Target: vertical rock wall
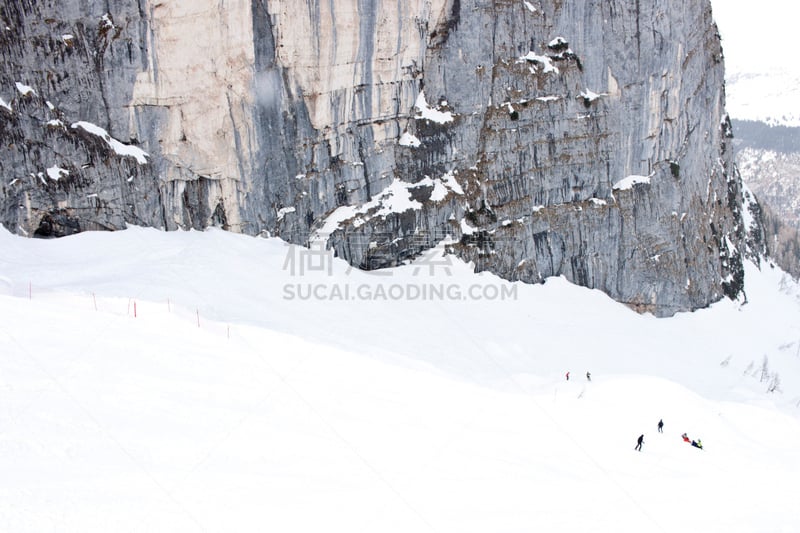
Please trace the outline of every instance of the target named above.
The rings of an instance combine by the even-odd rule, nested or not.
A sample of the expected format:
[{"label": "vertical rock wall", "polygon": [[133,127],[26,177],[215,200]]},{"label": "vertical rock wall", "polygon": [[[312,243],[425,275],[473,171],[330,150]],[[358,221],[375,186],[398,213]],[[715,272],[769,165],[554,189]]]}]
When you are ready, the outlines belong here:
[{"label": "vertical rock wall", "polygon": [[704,306],[722,297],[741,294],[743,237],[740,180],[733,172],[729,122],[725,116],[722,53],[708,2],[661,0],[564,2],[556,0],[200,0],[193,2],[142,0],[111,5],[26,0],[1,7],[0,55],[9,68],[0,74],[0,206],[3,225],[19,233],[53,235],[136,223],[171,229],[214,225],[250,234],[270,233],[298,243],[323,240],[354,265],[372,269],[399,263],[449,235],[453,252],[505,278],[535,283],[555,274],[603,291],[641,311],[663,315]]}]

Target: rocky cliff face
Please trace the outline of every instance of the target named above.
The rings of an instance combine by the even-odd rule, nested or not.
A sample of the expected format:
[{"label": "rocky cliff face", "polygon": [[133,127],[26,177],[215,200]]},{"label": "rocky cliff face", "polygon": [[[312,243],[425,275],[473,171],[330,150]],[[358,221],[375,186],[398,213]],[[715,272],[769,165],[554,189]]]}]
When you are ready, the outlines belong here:
[{"label": "rocky cliff face", "polygon": [[116,229],[132,223],[172,229],[215,225],[250,234],[272,234],[297,243],[326,243],[353,264],[366,269],[393,265],[451,235],[453,252],[505,278],[536,283],[556,274],[603,291],[641,311],[666,315],[741,294],[743,238],[741,182],[733,172],[729,122],[724,114],[722,51],[707,1],[660,0],[563,2],[559,0],[264,0],[130,1],[108,5],[70,0],[25,0],[1,7],[0,55],[6,68],[0,74],[0,221],[14,232],[49,236],[100,228]]}]

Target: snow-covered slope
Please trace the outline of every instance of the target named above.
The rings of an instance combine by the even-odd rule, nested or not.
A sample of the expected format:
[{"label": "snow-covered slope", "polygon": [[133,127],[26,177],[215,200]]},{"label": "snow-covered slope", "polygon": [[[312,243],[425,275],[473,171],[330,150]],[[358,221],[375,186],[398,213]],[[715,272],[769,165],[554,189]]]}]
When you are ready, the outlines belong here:
[{"label": "snow-covered slope", "polygon": [[[776,270],[747,268],[747,305],[722,300],[712,308],[667,319],[638,315],[600,293],[554,279],[537,286],[507,283],[451,258],[432,255],[408,266],[372,273],[357,271],[320,253],[220,231],[167,233],[136,228],[116,233],[85,233],[55,241],[25,240],[0,231],[0,529],[11,531],[477,531],[711,532],[794,531],[800,521],[793,489],[800,474],[800,299],[800,290]],[[680,441],[683,431],[705,443],[702,452]],[[632,451],[639,434],[646,435],[642,453]],[[663,417],[664,434],[655,429]]]}]

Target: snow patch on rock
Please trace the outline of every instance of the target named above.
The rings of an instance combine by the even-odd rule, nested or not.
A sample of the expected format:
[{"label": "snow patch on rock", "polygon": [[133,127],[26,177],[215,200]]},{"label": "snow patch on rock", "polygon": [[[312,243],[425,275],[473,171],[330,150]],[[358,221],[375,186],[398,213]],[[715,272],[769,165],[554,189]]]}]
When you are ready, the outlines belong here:
[{"label": "snow patch on rock", "polygon": [[652,176],[632,175],[624,178],[620,180],[613,184],[612,189],[615,190],[627,190],[632,189],[634,185],[641,184],[650,184],[651,178]]},{"label": "snow patch on rock", "polygon": [[448,111],[441,111],[437,108],[433,108],[428,104],[423,91],[421,91],[418,96],[415,103],[415,108],[419,114],[419,115],[414,118],[428,120],[442,124],[448,123],[454,120],[453,114]]},{"label": "snow patch on rock", "polygon": [[138,147],[126,144],[110,136],[106,130],[92,123],[84,121],[79,121],[71,125],[72,129],[81,129],[91,134],[101,138],[116,154],[123,156],[135,158],[139,164],[146,164],[149,155]]},{"label": "snow patch on rock", "polygon": [[541,66],[543,73],[559,73],[558,68],[554,66],[550,57],[537,54],[531,50],[528,54],[519,58],[518,62],[527,62],[533,64],[532,68],[535,73],[537,66]]},{"label": "snow patch on rock", "polygon": [[20,82],[15,82],[15,85],[17,89],[22,96],[26,96],[31,94],[35,95],[36,93],[34,89],[30,86],[27,85]]},{"label": "snow patch on rock", "polygon": [[418,147],[422,145],[421,141],[415,136],[408,132],[404,132],[400,139],[399,138],[398,144],[402,146],[406,146],[414,148]]},{"label": "snow patch on rock", "polygon": [[57,181],[61,178],[69,176],[69,171],[56,165],[53,166],[46,169],[47,176],[52,180]]},{"label": "snow patch on rock", "polygon": [[286,207],[282,208],[277,211],[277,220],[280,221],[284,218],[287,214],[296,212],[296,208],[292,206],[288,207]]}]

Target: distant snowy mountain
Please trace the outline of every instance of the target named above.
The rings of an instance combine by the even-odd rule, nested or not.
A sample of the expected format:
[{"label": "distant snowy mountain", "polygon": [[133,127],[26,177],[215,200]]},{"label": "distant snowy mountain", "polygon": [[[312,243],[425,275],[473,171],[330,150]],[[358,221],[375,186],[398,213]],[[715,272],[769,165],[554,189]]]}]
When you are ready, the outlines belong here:
[{"label": "distant snowy mountain", "polygon": [[767,252],[781,267],[795,277],[800,279],[800,128],[784,126],[771,126],[763,122],[733,120],[737,165],[743,181],[755,195],[759,202]]},{"label": "distant snowy mountain", "polygon": [[759,198],[781,214],[785,222],[800,228],[800,152],[785,152],[761,148],[743,147],[737,151],[737,159],[740,171],[746,182]]},{"label": "distant snowy mountain", "polygon": [[787,12],[787,3],[781,0],[762,0],[755,6],[752,2],[740,0],[712,0],[714,16],[721,34],[726,67],[726,109],[732,119],[738,166],[743,180],[762,204],[768,252],[787,270],[795,276],[800,276],[800,149],[800,68],[787,51],[796,49],[796,17]]},{"label": "distant snowy mountain", "polygon": [[742,120],[759,121],[773,126],[778,125],[796,127],[800,126],[800,74],[786,71],[752,72],[733,71],[726,74],[727,94],[726,108],[731,117]]}]

